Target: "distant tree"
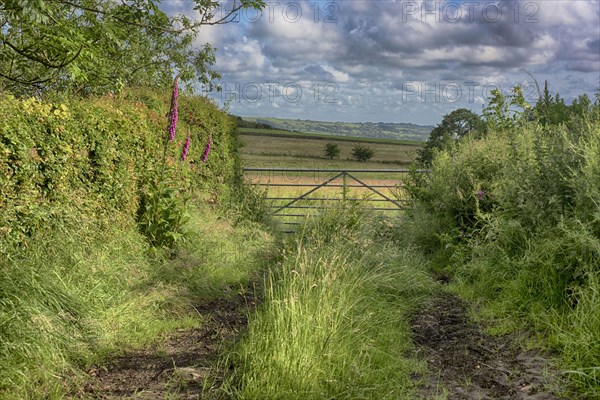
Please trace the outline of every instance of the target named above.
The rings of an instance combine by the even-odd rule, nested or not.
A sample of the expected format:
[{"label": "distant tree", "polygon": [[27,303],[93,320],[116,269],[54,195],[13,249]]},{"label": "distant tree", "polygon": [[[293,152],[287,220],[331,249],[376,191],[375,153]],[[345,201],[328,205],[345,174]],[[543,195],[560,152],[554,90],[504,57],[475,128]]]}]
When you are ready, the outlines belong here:
[{"label": "distant tree", "polygon": [[365,146],[359,145],[355,145],[357,146],[353,147],[352,154],[355,159],[362,162],[365,162],[370,159],[374,156],[374,151],[372,148]]},{"label": "distant tree", "polygon": [[478,115],[467,109],[462,108],[454,111],[444,116],[442,122],[433,129],[423,149],[419,150],[418,161],[425,166],[430,165],[436,151],[439,151],[450,148],[452,144],[468,134],[482,134],[484,127],[483,121]]},{"label": "distant tree", "polygon": [[331,159],[338,158],[340,154],[340,148],[338,144],[332,143],[327,143],[325,146],[324,150],[324,154],[327,158]]}]

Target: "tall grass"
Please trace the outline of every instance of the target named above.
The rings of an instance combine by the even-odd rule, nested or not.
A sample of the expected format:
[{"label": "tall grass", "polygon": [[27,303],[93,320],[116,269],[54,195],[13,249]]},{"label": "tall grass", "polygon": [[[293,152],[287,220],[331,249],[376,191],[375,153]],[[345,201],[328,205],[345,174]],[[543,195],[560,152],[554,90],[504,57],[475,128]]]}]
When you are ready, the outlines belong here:
[{"label": "tall grass", "polygon": [[600,217],[600,125],[597,112],[578,118],[574,126],[564,125],[545,127],[532,123],[516,129],[490,132],[484,139],[467,138],[455,148],[439,153],[434,160],[431,175],[415,177],[411,191],[415,206],[411,219],[407,221],[406,230],[416,244],[432,258],[436,269],[448,271],[454,278],[453,289],[482,305],[483,315],[496,321],[495,331],[503,332],[522,327],[533,330],[545,341],[541,343],[558,351],[561,369],[569,376],[580,391],[591,398],[600,398]]},{"label": "tall grass", "polygon": [[411,372],[422,371],[425,365],[409,355],[411,345],[407,315],[432,288],[432,283],[411,250],[401,249],[390,239],[391,228],[382,222],[376,223],[355,211],[345,209],[330,212],[302,230],[284,249],[281,261],[267,277],[264,305],[251,317],[247,336],[237,347],[231,358],[237,369],[229,383],[229,389],[237,397],[244,399],[320,399],[324,398],[351,399],[394,399],[409,398],[416,383],[410,379]]},{"label": "tall grass", "polygon": [[254,271],[263,267],[264,253],[269,251],[272,241],[256,224],[249,223],[233,226],[212,207],[199,202],[192,210],[188,228],[193,234],[185,246],[179,249],[176,257],[149,256],[147,245],[134,222],[120,217],[103,220],[75,221],[39,233],[29,241],[27,252],[16,251],[13,258],[0,260],[0,399],[62,398],[71,385],[77,385],[84,369],[109,354],[141,346],[156,339],[163,333],[174,328],[194,326],[201,323],[192,307],[203,300],[233,293],[247,283]]}]

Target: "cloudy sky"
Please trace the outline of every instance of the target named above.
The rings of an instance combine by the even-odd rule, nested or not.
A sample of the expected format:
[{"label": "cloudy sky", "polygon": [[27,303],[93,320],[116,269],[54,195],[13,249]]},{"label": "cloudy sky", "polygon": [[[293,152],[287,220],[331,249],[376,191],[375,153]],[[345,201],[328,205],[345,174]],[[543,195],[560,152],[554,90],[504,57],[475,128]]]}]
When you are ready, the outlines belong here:
[{"label": "cloudy sky", "polygon": [[[535,101],[537,93],[532,75],[542,86],[547,79],[552,93],[558,92],[569,101],[581,93],[593,95],[600,86],[600,0],[411,1],[373,0],[295,1],[271,0],[262,12],[250,10],[238,14],[236,21],[231,24],[202,28],[197,44],[208,42],[218,49],[216,70],[222,74],[223,93],[211,94],[221,105],[229,98],[231,112],[238,115],[360,122],[410,122],[420,124],[437,124],[443,115],[463,106],[480,113],[490,90],[496,87],[508,92],[515,84],[523,84],[528,99]],[[184,13],[195,18],[192,0],[165,0],[162,5],[168,13]],[[218,16],[233,4],[230,0],[215,12]]]}]

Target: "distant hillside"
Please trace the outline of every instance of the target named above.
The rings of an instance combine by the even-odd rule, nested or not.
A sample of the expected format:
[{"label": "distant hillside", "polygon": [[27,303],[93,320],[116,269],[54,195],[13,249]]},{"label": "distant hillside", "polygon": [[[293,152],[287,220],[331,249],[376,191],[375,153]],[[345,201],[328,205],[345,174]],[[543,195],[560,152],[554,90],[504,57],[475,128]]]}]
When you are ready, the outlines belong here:
[{"label": "distant hillside", "polygon": [[313,133],[335,135],[353,137],[363,137],[389,139],[426,141],[433,127],[428,125],[419,125],[408,123],[369,123],[328,122],[307,120],[255,117],[241,117],[245,121],[250,122],[255,124],[268,125],[276,129],[278,129],[308,133]]},{"label": "distant hillside", "polygon": [[239,116],[232,115],[230,114],[231,117],[235,118],[237,126],[240,128],[261,129],[266,129],[271,130],[275,129],[274,127],[269,124],[262,123],[251,120],[246,120]]}]

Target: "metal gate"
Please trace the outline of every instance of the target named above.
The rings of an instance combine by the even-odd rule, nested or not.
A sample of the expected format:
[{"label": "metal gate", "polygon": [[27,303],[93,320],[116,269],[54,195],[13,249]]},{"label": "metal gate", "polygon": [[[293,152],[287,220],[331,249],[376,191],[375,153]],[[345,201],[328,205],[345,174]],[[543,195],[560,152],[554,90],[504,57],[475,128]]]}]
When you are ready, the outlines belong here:
[{"label": "metal gate", "polygon": [[[251,183],[268,188],[267,200],[273,217],[278,219],[285,233],[291,233],[296,232],[294,228],[302,223],[300,219],[304,219],[311,215],[315,215],[321,210],[332,206],[332,203],[352,201],[359,202],[371,211],[390,213],[398,212],[406,208],[408,202],[404,196],[403,179],[410,171],[406,169],[321,169],[299,168],[255,168],[249,167],[243,169],[247,178],[251,175],[258,179]],[[359,179],[357,175],[385,175],[384,183],[379,179],[372,183],[373,179],[363,178]],[[300,178],[311,178],[312,174],[314,182],[299,182]],[[323,195],[327,190],[329,195]]]}]

